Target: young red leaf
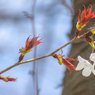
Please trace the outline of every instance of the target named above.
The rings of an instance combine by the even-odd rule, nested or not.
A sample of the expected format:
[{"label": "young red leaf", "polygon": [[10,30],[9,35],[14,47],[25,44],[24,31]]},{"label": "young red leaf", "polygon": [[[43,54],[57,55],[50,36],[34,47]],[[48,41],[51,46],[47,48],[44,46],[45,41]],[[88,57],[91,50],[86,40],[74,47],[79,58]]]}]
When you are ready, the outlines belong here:
[{"label": "young red leaf", "polygon": [[76,36],[78,36],[82,28],[88,23],[90,19],[95,18],[95,11],[91,13],[92,9],[92,5],[90,5],[90,9],[88,6],[87,12],[85,6],[83,4],[84,8],[84,9],[82,13],[81,14],[81,10],[79,10],[79,12],[78,21],[76,26],[77,30],[78,31]]},{"label": "young red leaf", "polygon": [[6,82],[11,81],[16,81],[17,78],[13,78],[8,76],[9,77],[0,76],[0,79]]},{"label": "young red leaf", "polygon": [[[38,35],[36,38],[35,36],[32,38],[30,38],[31,34],[27,39],[25,43],[25,47],[20,48],[19,50],[21,54],[19,58],[19,62],[23,59],[25,54],[32,50],[33,47],[43,42],[41,42],[42,38],[41,36],[41,39],[40,36]],[[40,38],[40,39],[38,41],[38,37],[39,39]]]},{"label": "young red leaf", "polygon": [[63,58],[63,56],[59,54],[60,55],[54,54],[53,53],[53,57],[58,59],[58,63],[61,64],[63,63],[70,72],[71,72],[70,68],[73,68],[75,71],[75,66],[68,61],[74,61],[78,59],[68,58]]}]

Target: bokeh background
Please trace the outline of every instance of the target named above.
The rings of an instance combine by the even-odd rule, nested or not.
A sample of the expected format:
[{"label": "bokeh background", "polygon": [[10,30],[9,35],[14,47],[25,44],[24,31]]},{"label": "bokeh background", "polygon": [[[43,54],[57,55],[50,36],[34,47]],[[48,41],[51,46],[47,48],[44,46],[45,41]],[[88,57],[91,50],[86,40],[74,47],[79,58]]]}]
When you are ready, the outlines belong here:
[{"label": "bokeh background", "polygon": [[[23,12],[28,12],[30,15],[32,8],[33,0],[6,0],[0,0],[0,71],[13,64],[17,62],[20,54],[19,53],[19,49],[23,46],[25,46],[25,42],[28,36],[33,34],[31,20],[25,16]],[[37,37],[40,33],[43,38],[43,43],[37,46],[37,57],[45,55],[53,51],[63,45],[69,41],[68,34],[70,31],[72,26],[71,22],[73,13],[73,10],[70,10],[72,6],[72,0],[65,0],[65,3],[63,2],[64,0],[38,0],[36,1],[35,14],[35,23],[36,35]],[[65,66],[63,65],[59,65],[57,61],[57,60],[52,57],[48,57],[48,58],[38,60],[37,62],[38,66],[38,81],[39,95],[61,95],[63,86],[61,86],[63,77],[64,76]],[[33,69],[33,62],[29,62],[18,66],[13,68],[5,73],[1,74],[3,76],[8,76],[12,77],[17,78],[17,82],[5,82],[1,80],[0,81],[0,95],[33,95],[33,77],[31,73],[30,73]],[[33,58],[34,48],[31,52],[27,53],[24,59],[25,60],[31,59]],[[63,49],[63,54],[64,54],[66,58],[68,54],[70,49],[70,45],[69,45]],[[61,51],[60,50],[57,54],[61,53]]]}]

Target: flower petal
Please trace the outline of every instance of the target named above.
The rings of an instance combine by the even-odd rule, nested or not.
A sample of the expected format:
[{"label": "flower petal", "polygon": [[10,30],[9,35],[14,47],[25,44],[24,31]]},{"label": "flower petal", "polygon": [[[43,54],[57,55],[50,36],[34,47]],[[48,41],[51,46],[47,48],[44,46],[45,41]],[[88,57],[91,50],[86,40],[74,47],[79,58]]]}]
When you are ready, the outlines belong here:
[{"label": "flower petal", "polygon": [[90,58],[91,61],[95,61],[95,53],[91,53]]},{"label": "flower petal", "polygon": [[91,70],[89,68],[85,68],[82,72],[82,75],[86,77],[87,77],[91,74]]},{"label": "flower petal", "polygon": [[84,64],[79,62],[76,68],[76,70],[82,70],[84,68]]},{"label": "flower petal", "polygon": [[80,56],[78,56],[79,63],[78,64],[76,68],[76,70],[80,70],[83,69],[85,64],[84,63],[85,59],[84,59]]},{"label": "flower petal", "polygon": [[90,68],[93,74],[95,75],[95,68],[94,70],[95,65],[93,64]]},{"label": "flower petal", "polygon": [[92,66],[90,62],[80,56],[78,56],[78,59],[80,63],[84,64],[84,69],[86,65],[87,66],[90,68]]},{"label": "flower petal", "polygon": [[86,60],[80,56],[78,56],[78,59],[80,63],[84,64],[84,62],[88,61]]}]

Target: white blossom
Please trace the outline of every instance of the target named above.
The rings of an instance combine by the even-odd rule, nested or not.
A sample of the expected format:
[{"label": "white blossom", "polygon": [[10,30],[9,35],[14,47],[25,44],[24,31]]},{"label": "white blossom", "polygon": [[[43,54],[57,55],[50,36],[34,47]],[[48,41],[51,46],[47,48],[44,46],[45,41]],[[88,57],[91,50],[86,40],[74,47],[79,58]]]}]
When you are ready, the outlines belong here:
[{"label": "white blossom", "polygon": [[94,62],[95,62],[95,53],[91,53],[90,56],[90,60]]},{"label": "white blossom", "polygon": [[[91,71],[93,74],[95,74],[94,65],[93,65],[89,61],[86,60],[80,56],[78,56],[78,60],[79,60],[79,62],[78,65],[77,65],[76,70],[82,70],[82,74],[83,76],[88,77],[91,74]],[[91,58],[92,61],[94,60],[93,54]],[[93,60],[92,59],[93,59]],[[83,70],[82,69],[83,69]]]}]

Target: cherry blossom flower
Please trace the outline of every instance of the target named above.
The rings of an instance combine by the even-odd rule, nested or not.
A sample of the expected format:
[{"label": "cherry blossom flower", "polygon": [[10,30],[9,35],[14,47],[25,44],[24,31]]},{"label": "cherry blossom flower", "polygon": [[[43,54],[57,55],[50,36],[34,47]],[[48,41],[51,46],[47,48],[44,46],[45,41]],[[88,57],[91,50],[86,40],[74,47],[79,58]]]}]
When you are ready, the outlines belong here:
[{"label": "cherry blossom flower", "polygon": [[94,62],[95,65],[95,53],[91,53],[90,56],[90,60]]},{"label": "cherry blossom flower", "polygon": [[[88,77],[91,74],[91,72],[94,74],[95,74],[94,65],[92,65],[89,61],[86,60],[80,56],[78,56],[78,60],[79,60],[79,62],[76,68],[76,70],[82,70],[82,74],[83,76]],[[83,70],[82,69],[83,69]]]}]

